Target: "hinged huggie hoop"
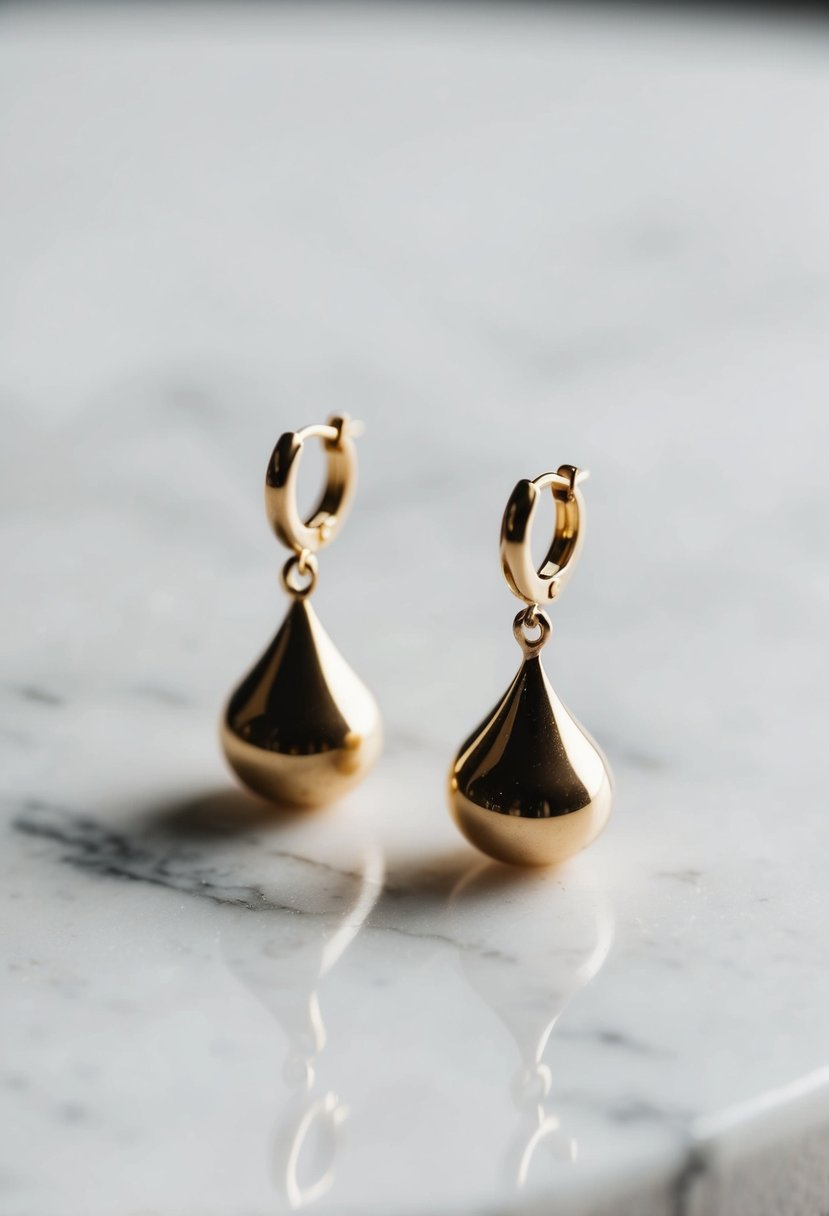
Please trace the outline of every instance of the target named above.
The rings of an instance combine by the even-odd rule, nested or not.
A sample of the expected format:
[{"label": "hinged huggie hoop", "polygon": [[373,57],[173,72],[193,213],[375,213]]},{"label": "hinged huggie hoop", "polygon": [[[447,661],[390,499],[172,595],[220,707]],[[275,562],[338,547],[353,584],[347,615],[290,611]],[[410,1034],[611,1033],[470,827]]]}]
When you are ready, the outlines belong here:
[{"label": "hinged huggie hoop", "polygon": [[[356,452],[351,436],[358,434],[359,424],[351,422],[347,415],[332,415],[326,424],[311,425],[298,431],[283,434],[274,448],[266,474],[265,503],[268,518],[279,539],[296,553],[315,553],[332,540],[342,526],[356,489],[357,469]],[[306,520],[302,519],[297,504],[297,478],[304,443],[313,437],[323,441],[327,467],[327,481],[320,499]]]},{"label": "hinged huggie hoop", "polygon": [[[590,474],[571,465],[561,465],[556,473],[546,473],[533,480],[524,479],[517,484],[509,500],[503,516],[500,543],[501,564],[506,579],[513,593],[529,605],[548,603],[555,599],[571,575],[583,543],[585,531],[585,510],[583,497],[578,487]],[[551,544],[539,569],[535,568],[530,545],[531,530],[536,507],[542,493],[548,486],[552,490],[556,511],[555,529]]]}]

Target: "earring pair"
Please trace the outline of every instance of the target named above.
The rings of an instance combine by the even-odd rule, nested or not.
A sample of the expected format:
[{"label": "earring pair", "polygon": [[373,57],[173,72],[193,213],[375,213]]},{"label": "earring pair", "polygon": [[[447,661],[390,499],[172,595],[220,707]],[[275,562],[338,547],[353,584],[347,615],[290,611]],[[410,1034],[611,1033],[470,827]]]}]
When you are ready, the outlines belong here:
[{"label": "earring pair", "polygon": [[[456,824],[469,841],[491,857],[518,865],[545,865],[565,860],[592,842],[606,825],[612,802],[612,777],[603,753],[555,695],[539,658],[553,627],[542,605],[552,604],[568,581],[583,545],[585,512],[581,486],[588,472],[563,464],[557,471],[517,483],[504,511],[500,542],[501,566],[509,588],[525,605],[512,622],[524,658],[503,698],[461,747],[449,773],[449,806]],[[354,441],[362,428],[345,415],[334,415],[325,423],[282,435],[272,453],[265,477],[265,506],[270,525],[291,554],[282,569],[282,586],[293,602],[273,642],[229,698],[221,723],[221,740],[226,759],[242,783],[267,801],[298,807],[319,807],[341,796],[364,778],[382,752],[382,718],[373,696],[338,652],[308,601],[318,579],[318,554],[341,530],[356,489],[357,462]],[[326,483],[317,505],[304,520],[297,505],[297,481],[304,445],[314,438],[322,443],[326,461]],[[555,506],[554,535],[543,562],[537,570],[529,547],[533,520],[541,495],[550,490]]]}]

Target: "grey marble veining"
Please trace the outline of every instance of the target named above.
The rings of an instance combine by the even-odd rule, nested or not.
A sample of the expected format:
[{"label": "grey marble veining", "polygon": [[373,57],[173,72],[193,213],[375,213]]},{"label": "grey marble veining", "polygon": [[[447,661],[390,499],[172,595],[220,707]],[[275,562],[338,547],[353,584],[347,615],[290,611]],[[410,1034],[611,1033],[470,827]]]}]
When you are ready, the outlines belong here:
[{"label": "grey marble veining", "polygon": [[[10,7],[0,13],[0,407],[0,551],[6,591],[0,646],[2,1001],[0,1210],[7,1216],[256,1216],[293,1210],[384,1216],[563,1212],[571,1216],[822,1216],[829,1208],[829,956],[825,802],[829,265],[826,25],[540,7]],[[274,634],[285,608],[276,577],[283,555],[265,526],[260,484],[275,437],[334,408],[365,418],[359,497],[342,537],[323,553],[315,605],[332,638],[379,698],[388,735],[383,760],[361,791],[320,815],[275,820],[234,788],[220,761],[215,729],[222,698]],[[607,750],[619,787],[611,826],[590,851],[553,873],[522,875],[485,862],[456,835],[445,810],[444,777],[458,743],[504,691],[519,661],[496,550],[501,511],[515,481],[568,460],[590,467],[588,537],[580,567],[557,607],[545,662],[556,690]]]}]

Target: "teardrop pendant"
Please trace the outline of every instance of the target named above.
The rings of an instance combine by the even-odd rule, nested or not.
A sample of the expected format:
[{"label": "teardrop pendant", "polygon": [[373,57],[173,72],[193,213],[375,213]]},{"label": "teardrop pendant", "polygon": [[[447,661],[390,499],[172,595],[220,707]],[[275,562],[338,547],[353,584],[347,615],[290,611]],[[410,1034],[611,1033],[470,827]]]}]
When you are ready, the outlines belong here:
[{"label": "teardrop pendant", "polygon": [[517,865],[545,865],[563,861],[590,844],[600,834],[610,814],[612,791],[610,774],[601,751],[556,696],[537,655],[525,659],[502,700],[460,749],[450,775],[450,806],[457,825],[470,842],[492,857]]},{"label": "teardrop pendant", "polygon": [[295,600],[271,645],[229,699],[222,725],[222,743],[228,762],[244,784],[270,801],[311,808],[338,798],[363,778],[382,750],[381,714],[372,695],[339,653],[307,600]]}]

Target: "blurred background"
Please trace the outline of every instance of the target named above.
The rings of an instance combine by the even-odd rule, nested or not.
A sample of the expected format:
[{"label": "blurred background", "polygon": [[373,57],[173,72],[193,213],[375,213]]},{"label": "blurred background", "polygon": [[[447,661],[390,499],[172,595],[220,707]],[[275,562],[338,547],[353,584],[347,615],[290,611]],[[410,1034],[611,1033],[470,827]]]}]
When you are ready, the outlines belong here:
[{"label": "blurred background", "polygon": [[[318,600],[329,628],[381,695],[393,735],[426,732],[448,757],[455,739],[436,707],[449,697],[460,730],[499,689],[486,664],[512,660],[511,610],[496,558],[500,514],[515,481],[566,461],[589,467],[590,537],[580,570],[557,614],[569,637],[556,656],[610,750],[674,750],[679,731],[702,750],[751,746],[758,699],[800,659],[806,624],[824,609],[811,595],[824,479],[829,291],[827,25],[816,17],[782,11],[562,5],[7,5],[0,12],[0,366],[4,518],[15,567],[10,666],[23,634],[39,641],[20,663],[93,688],[114,682],[174,685],[177,696],[216,701],[270,627],[280,549],[268,535],[260,498],[264,466],[277,435],[340,409],[365,419],[361,490],[345,538],[325,553]],[[706,730],[713,683],[729,685],[729,739]],[[745,660],[726,661],[739,635]]]}]

